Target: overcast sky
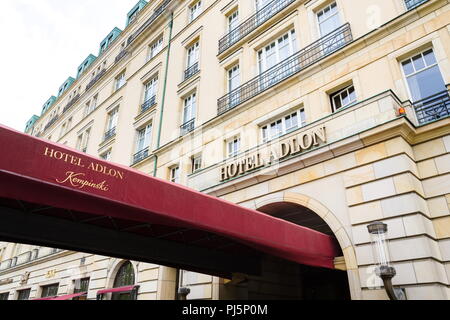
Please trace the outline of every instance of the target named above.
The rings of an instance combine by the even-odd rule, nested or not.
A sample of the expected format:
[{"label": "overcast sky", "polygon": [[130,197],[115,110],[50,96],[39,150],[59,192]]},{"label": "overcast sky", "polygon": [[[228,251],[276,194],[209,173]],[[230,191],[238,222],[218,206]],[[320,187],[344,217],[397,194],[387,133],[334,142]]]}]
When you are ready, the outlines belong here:
[{"label": "overcast sky", "polygon": [[41,107],[52,95],[56,96],[58,88],[69,76],[76,77],[77,68],[89,54],[98,55],[99,44],[115,26],[123,30],[126,22],[126,14],[139,0],[0,0],[0,37],[1,41],[0,52],[0,123],[18,130],[23,131],[26,123],[34,114],[40,115]]}]

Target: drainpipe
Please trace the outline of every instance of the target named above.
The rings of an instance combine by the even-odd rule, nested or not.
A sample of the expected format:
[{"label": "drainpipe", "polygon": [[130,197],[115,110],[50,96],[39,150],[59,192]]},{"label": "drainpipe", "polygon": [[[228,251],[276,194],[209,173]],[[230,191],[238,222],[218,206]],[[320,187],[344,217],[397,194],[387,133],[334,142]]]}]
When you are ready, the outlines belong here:
[{"label": "drainpipe", "polygon": [[[169,40],[167,50],[165,69],[165,74],[163,90],[163,95],[160,114],[158,131],[157,142],[157,149],[159,149],[161,145],[161,139],[162,123],[164,114],[164,110],[166,97],[167,86],[168,72],[169,63],[171,46],[172,42],[173,24],[173,13],[172,11],[169,26],[170,31],[169,32]],[[156,155],[155,155],[153,176],[156,177],[157,175],[158,156]]]}]

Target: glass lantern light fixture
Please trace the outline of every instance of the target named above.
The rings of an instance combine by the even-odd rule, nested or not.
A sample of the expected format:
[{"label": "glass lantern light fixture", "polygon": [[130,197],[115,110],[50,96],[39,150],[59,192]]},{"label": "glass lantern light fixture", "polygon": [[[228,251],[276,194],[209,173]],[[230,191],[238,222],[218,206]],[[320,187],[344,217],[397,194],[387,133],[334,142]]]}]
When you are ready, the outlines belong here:
[{"label": "glass lantern light fixture", "polygon": [[392,284],[392,280],[396,275],[396,271],[393,266],[392,268],[389,248],[387,239],[388,225],[381,222],[376,222],[368,225],[368,230],[371,236],[372,246],[373,252],[377,267],[376,272],[377,276],[383,280],[384,287],[388,295],[391,300],[406,300],[406,294],[404,289],[398,288],[394,288]]}]

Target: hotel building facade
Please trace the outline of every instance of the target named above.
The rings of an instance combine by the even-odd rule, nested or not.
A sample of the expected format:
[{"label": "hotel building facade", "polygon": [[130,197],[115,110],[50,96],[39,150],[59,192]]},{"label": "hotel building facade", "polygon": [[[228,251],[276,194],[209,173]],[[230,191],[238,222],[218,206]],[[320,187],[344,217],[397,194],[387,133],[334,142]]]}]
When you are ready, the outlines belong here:
[{"label": "hotel building facade", "polygon": [[174,300],[179,287],[190,288],[188,299],[292,299],[346,298],[355,300],[388,299],[374,272],[374,257],[367,225],[379,220],[387,224],[391,261],[397,272],[394,285],[405,289],[408,299],[450,299],[450,38],[450,0],[185,0],[139,1],[129,13],[125,30],[114,28],[101,44],[97,56],[89,55],[78,69],[76,78],[69,77],[54,96],[45,103],[40,116],[33,116],[27,124],[26,133],[64,145],[103,159],[131,167],[143,172],[336,237],[342,250],[342,257],[335,259],[336,274],[313,268],[298,269],[288,264],[267,263],[260,280],[241,275],[228,279],[139,262],[28,245],[0,243],[0,296],[3,300],[34,299],[88,292],[82,299],[96,299],[101,290],[137,285],[131,292],[104,293],[104,299]]}]

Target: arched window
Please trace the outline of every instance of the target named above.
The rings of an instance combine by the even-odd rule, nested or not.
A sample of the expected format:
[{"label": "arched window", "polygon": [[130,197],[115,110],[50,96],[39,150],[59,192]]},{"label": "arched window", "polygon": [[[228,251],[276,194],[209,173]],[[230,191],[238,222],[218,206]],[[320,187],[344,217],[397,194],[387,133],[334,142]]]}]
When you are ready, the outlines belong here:
[{"label": "arched window", "polygon": [[[119,288],[134,285],[135,283],[135,275],[133,265],[128,261],[121,266],[115,278],[114,283],[114,288]],[[112,300],[133,300],[133,296],[131,292],[125,292],[123,293],[116,293],[112,295]]]}]

